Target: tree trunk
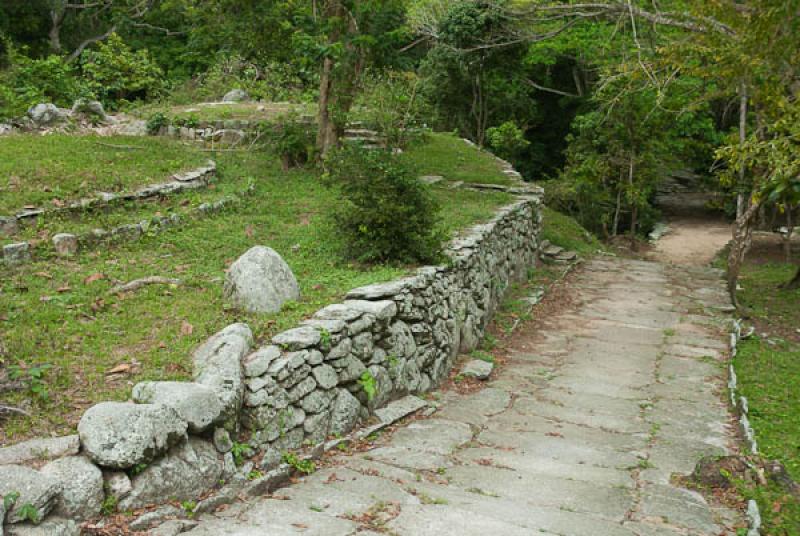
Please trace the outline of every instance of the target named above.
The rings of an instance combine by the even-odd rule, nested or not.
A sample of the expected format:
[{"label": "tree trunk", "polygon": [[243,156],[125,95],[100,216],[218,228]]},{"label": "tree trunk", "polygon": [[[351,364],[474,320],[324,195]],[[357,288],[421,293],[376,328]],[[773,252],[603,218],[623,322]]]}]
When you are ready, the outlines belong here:
[{"label": "tree trunk", "polygon": [[752,235],[753,221],[758,211],[760,204],[753,201],[752,196],[749,202],[750,206],[745,211],[740,218],[736,220],[728,257],[727,280],[727,287],[732,302],[734,306],[738,307],[738,302],[736,294],[737,286],[742,264],[745,256],[750,246]]},{"label": "tree trunk", "polygon": [[[746,139],[746,126],[748,102],[746,83],[741,82],[739,91],[740,95],[739,120],[739,142],[742,147]],[[737,194],[737,220],[741,218],[745,211],[745,196],[740,190]],[[744,165],[739,171],[739,180],[738,189],[741,189],[744,185],[745,172]]]},{"label": "tree trunk", "polygon": [[614,237],[618,236],[620,214],[621,210],[622,190],[618,184],[617,191],[616,204],[615,209],[612,230],[612,236]]},{"label": "tree trunk", "polygon": [[333,60],[326,58],[323,61],[323,66],[320,78],[320,90],[318,102],[318,121],[317,148],[321,157],[337,144],[337,139],[330,108],[330,103],[333,90]]},{"label": "tree trunk", "polygon": [[785,203],[786,218],[787,228],[787,232],[784,237],[784,249],[786,261],[788,263],[792,262],[791,261],[792,250],[791,241],[793,233],[793,228],[792,207],[789,202]]},{"label": "tree trunk", "polygon": [[[638,221],[638,206],[636,202],[632,202],[630,238],[631,248],[635,250],[636,246],[636,232]],[[630,189],[633,193],[634,179],[634,165],[635,153],[632,153],[630,157],[628,179]]]},{"label": "tree trunk", "polygon": [[800,267],[799,267],[794,278],[783,286],[783,288],[790,290],[800,289]]},{"label": "tree trunk", "polygon": [[54,8],[54,9],[50,11],[51,25],[48,34],[50,51],[56,54],[60,54],[62,50],[62,45],[60,39],[60,33],[62,24],[66,14],[66,7],[59,10]]},{"label": "tree trunk", "polygon": [[[330,57],[324,58],[320,80],[320,93],[319,98],[317,146],[321,157],[338,145],[345,129],[346,116],[353,104],[358,79],[363,69],[363,58],[356,47],[351,43],[346,43],[345,48],[350,57],[337,63]],[[342,0],[327,0],[323,13],[328,20],[345,18],[347,14]],[[334,27],[328,37],[328,44],[333,45],[341,41],[346,33],[339,27]],[[359,31],[356,23],[351,16],[346,29],[347,35],[354,35]]]}]

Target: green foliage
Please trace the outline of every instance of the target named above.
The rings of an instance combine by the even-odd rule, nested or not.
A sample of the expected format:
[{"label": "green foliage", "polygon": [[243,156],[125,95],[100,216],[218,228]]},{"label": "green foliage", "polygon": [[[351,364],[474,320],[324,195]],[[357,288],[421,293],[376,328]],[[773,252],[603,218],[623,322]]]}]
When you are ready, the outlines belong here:
[{"label": "green foliage", "polygon": [[30,394],[37,399],[44,402],[49,401],[49,392],[45,377],[47,371],[52,368],[52,364],[42,364],[24,368],[17,365],[13,365],[9,367],[9,377],[13,380],[21,380],[25,383]]},{"label": "green foliage", "polygon": [[294,167],[301,167],[314,160],[315,154],[315,133],[313,125],[299,117],[296,113],[290,113],[280,118],[271,125],[265,133],[269,149],[280,158],[284,172]]},{"label": "green foliage", "polygon": [[358,382],[364,391],[369,401],[373,400],[377,393],[377,383],[375,378],[369,370],[365,370],[359,378]]},{"label": "green foliage", "polygon": [[140,474],[145,470],[147,469],[148,465],[147,463],[141,463],[134,465],[130,470],[130,474],[131,476],[135,476]]},{"label": "green foliage", "polygon": [[525,139],[523,130],[516,125],[513,121],[507,121],[497,127],[492,127],[487,130],[487,140],[488,144],[499,157],[510,160],[517,158],[524,149],[530,145],[529,141]]},{"label": "green foliage", "polygon": [[195,510],[198,504],[194,501],[181,501],[181,507],[184,511],[187,517],[192,518],[195,514]]},{"label": "green foliage", "polygon": [[233,440],[233,445],[231,451],[234,460],[235,466],[240,467],[244,462],[245,458],[249,457],[252,453],[251,447],[246,443],[241,443]]},{"label": "green foliage", "polygon": [[156,97],[164,88],[163,71],[151,58],[147,50],[139,50],[135,52],[116,34],[112,34],[106,41],[97,44],[97,49],[84,52],[82,59],[82,70],[88,86],[110,109],[117,109],[121,101]]},{"label": "green foliage", "polygon": [[31,105],[43,102],[51,102],[62,107],[69,107],[75,99],[86,95],[90,92],[77,77],[71,66],[64,62],[62,58],[54,55],[39,59],[32,59],[10,46],[8,54],[8,65],[4,70],[0,70],[0,118],[11,118],[23,115]]},{"label": "green foliage", "polygon": [[431,112],[419,90],[420,80],[414,72],[389,71],[382,73],[374,73],[365,80],[362,90],[356,102],[357,110],[354,115],[365,123],[366,127],[376,130],[385,140],[389,147],[405,147],[411,142],[419,138],[422,133]]},{"label": "green foliage", "polygon": [[13,491],[6,494],[3,498],[3,505],[5,512],[9,511],[20,497],[20,492],[16,491]]},{"label": "green foliage", "polygon": [[117,511],[118,501],[117,497],[107,492],[103,500],[101,507],[101,514],[105,516],[109,516],[114,514]]},{"label": "green foliage", "polygon": [[159,132],[162,127],[169,126],[170,122],[167,116],[162,112],[156,112],[149,117],[146,124],[146,128],[149,135],[155,135]]},{"label": "green foliage", "polygon": [[289,452],[283,453],[283,461],[298,471],[305,474],[312,474],[316,469],[315,463],[310,459],[300,459],[295,453]]},{"label": "green foliage", "polygon": [[20,507],[17,511],[17,516],[24,521],[27,520],[36,525],[41,522],[41,515],[38,509],[34,505],[30,503],[26,503]]},{"label": "green foliage", "polygon": [[445,235],[439,225],[439,207],[423,184],[416,179],[409,169],[400,163],[397,157],[387,151],[373,150],[367,151],[352,146],[331,153],[326,160],[328,182],[335,187],[341,201],[334,209],[333,216],[336,225],[346,244],[346,252],[348,256],[362,262],[421,262],[433,260],[439,255]]}]

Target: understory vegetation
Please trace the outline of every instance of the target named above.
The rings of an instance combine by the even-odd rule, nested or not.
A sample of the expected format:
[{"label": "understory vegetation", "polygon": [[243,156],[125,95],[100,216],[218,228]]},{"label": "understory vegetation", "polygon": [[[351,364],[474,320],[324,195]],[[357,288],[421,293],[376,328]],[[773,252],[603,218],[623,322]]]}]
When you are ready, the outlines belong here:
[{"label": "understory vegetation", "polygon": [[[750,420],[756,432],[759,449],[765,458],[779,460],[785,467],[792,479],[800,482],[800,382],[800,290],[791,290],[787,300],[778,286],[794,274],[795,266],[777,260],[781,254],[779,244],[772,243],[773,260],[765,262],[753,257],[748,259],[743,267],[741,280],[740,301],[749,313],[749,321],[755,330],[751,337],[741,342],[734,362],[738,375],[741,393],[748,399]],[[783,486],[771,481],[765,486],[745,486],[745,496],[757,499],[765,522],[765,534],[786,536],[800,532],[800,497]]]}]

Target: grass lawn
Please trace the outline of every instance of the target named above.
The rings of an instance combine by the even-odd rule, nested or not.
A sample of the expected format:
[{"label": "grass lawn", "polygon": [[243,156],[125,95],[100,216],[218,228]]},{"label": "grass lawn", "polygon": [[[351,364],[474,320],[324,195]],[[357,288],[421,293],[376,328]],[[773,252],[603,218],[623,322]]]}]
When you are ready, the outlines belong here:
[{"label": "grass lawn", "polygon": [[[217,159],[220,171],[218,189],[242,190],[252,181],[256,192],[231,209],[131,244],[85,252],[74,260],[51,258],[17,268],[0,268],[0,367],[29,378],[43,372],[43,378],[30,383],[39,395],[26,391],[3,394],[9,404],[23,406],[33,417],[7,419],[0,428],[0,445],[15,442],[31,435],[71,432],[85,407],[101,400],[126,399],[132,386],[140,380],[188,378],[191,372],[190,354],[203,340],[231,322],[247,321],[261,342],[280,330],[289,328],[324,305],[341,299],[349,288],[401,276],[410,266],[365,266],[344,262],[338,254],[337,234],[327,226],[326,209],[336,201],[313,173],[301,170],[283,173],[275,159],[263,153],[221,153]],[[270,245],[286,259],[300,282],[303,299],[287,305],[279,314],[254,316],[226,309],[222,300],[222,283],[226,267],[247,249],[258,244]],[[433,194],[442,202],[443,225],[452,232],[490,217],[498,207],[512,200],[509,195],[434,188]],[[153,275],[180,278],[182,286],[149,286],[131,294],[119,296],[107,294],[113,284]],[[473,152],[478,166],[485,155]],[[426,149],[419,147],[415,153],[424,159]],[[93,225],[93,217],[87,213],[84,224]],[[116,368],[123,373],[109,375]]]},{"label": "grass lawn", "polygon": [[[785,263],[771,262],[763,264],[748,261],[743,269],[739,299],[749,310],[756,329],[756,336],[741,343],[734,362],[738,375],[741,394],[748,398],[750,417],[762,455],[766,458],[780,460],[786,467],[793,479],[800,482],[800,332],[800,290],[791,291],[779,289],[778,285],[791,279],[798,267]],[[800,501],[774,485],[750,489],[745,494],[758,500],[765,525],[764,535],[800,535]]]},{"label": "grass lawn", "polygon": [[[127,191],[149,184],[166,181],[171,174],[200,166],[208,160],[208,154],[192,150],[179,142],[160,138],[138,137],[123,137],[73,136],[60,134],[44,135],[24,135],[4,136],[0,142],[0,215],[14,214],[25,207],[52,208],[62,203],[96,195],[100,191],[112,192]],[[112,147],[108,145],[134,147],[138,149]]]},{"label": "grass lawn", "polygon": [[449,181],[462,181],[466,183],[476,183],[509,185],[515,182],[502,172],[502,166],[491,153],[479,150],[468,144],[458,136],[444,133],[436,133],[429,136],[425,144],[413,145],[405,151],[403,158],[414,166],[419,175],[437,175],[442,176]]},{"label": "grass lawn", "polygon": [[606,248],[596,237],[585,229],[573,218],[549,208],[544,208],[543,238],[548,240],[552,243],[568,250],[574,251],[586,258]]}]

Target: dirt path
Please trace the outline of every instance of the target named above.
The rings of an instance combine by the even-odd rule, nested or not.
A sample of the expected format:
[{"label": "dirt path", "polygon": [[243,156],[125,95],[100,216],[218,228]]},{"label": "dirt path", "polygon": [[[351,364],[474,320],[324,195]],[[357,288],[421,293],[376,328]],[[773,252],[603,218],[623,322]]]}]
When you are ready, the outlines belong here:
[{"label": "dirt path", "polygon": [[697,266],[705,266],[712,262],[716,255],[731,240],[731,225],[718,215],[705,211],[704,202],[709,196],[705,194],[676,194],[660,199],[669,227],[668,232],[658,240],[649,256],[653,260],[669,264]]},{"label": "dirt path", "polygon": [[617,259],[590,261],[571,281],[572,298],[562,311],[547,316],[542,325],[525,324],[511,344],[508,359],[483,390],[471,394],[445,393],[430,418],[414,420],[391,436],[377,440],[367,452],[336,455],[329,466],[270,496],[236,504],[214,515],[202,515],[190,536],[311,535],[340,536],[474,536],[497,535],[625,536],[732,535],[743,523],[739,512],[711,505],[700,495],[674,485],[673,474],[690,474],[700,456],[728,454],[734,442],[724,393],[725,334],[713,312],[728,304],[719,272],[704,268],[668,267],[660,263]]}]

